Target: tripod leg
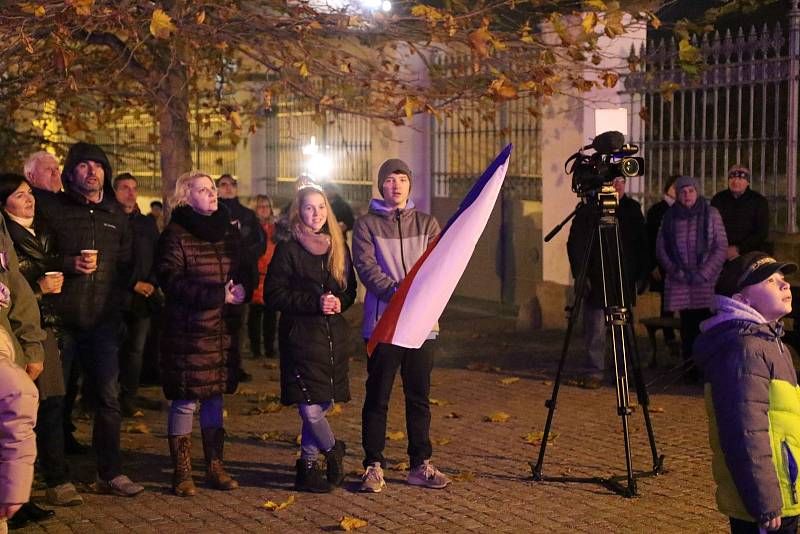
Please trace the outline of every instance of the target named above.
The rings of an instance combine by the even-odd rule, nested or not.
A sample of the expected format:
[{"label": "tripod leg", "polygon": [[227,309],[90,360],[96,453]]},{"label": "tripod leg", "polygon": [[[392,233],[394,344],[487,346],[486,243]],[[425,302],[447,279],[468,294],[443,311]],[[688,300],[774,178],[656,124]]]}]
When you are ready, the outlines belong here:
[{"label": "tripod leg", "polygon": [[538,456],[537,463],[530,462],[533,479],[537,481],[542,480],[542,468],[559,390],[563,371],[565,364],[574,327],[581,308],[585,291],[589,259],[596,235],[592,233],[586,245],[579,275],[576,284],[576,293],[573,305],[568,312],[568,322],[556,375],[551,396],[545,403],[548,413]]},{"label": "tripod leg", "polygon": [[626,334],[630,327],[627,323],[627,312],[622,311],[618,314],[612,309],[608,316],[611,326],[614,352],[615,380],[618,413],[622,421],[623,436],[627,478],[627,487],[623,488],[610,480],[609,485],[624,496],[631,497],[637,495],[636,483],[633,473],[629,426],[629,418],[631,414],[627,368],[628,347]]},{"label": "tripod leg", "polygon": [[[654,474],[660,474],[664,472],[664,455],[659,455],[658,452],[651,420],[649,406],[649,395],[646,388],[644,380],[636,339],[633,331],[630,337],[633,344],[633,352],[631,358],[631,365],[633,373],[634,384],[636,389],[638,402],[642,409],[652,456]],[[631,324],[635,324],[632,316],[631,318]]]}]

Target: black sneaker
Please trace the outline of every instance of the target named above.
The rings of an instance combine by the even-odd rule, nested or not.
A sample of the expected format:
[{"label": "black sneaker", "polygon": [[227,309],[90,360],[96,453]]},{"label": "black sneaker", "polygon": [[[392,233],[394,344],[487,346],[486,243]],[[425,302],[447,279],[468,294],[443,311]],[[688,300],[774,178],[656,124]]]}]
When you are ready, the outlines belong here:
[{"label": "black sneaker", "polygon": [[296,460],[296,476],[294,490],[315,493],[327,493],[332,491],[333,487],[326,479],[326,474],[321,468],[318,462],[309,463],[303,459]]}]

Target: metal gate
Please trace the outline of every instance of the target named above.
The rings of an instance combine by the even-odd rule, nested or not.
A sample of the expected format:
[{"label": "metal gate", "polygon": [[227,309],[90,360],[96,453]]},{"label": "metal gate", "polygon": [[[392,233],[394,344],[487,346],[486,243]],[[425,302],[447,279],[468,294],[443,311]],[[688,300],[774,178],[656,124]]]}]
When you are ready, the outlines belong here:
[{"label": "metal gate", "polygon": [[650,40],[638,50],[631,49],[631,61],[642,66],[639,71],[627,75],[624,88],[630,98],[632,139],[643,147],[647,171],[644,182],[644,202],[649,205],[660,200],[663,182],[669,175],[682,174],[696,176],[708,198],[718,191],[727,188],[727,172],[730,165],[737,163],[748,166],[752,172],[751,188],[762,193],[769,200],[772,229],[792,233],[797,232],[798,91],[800,85],[800,9],[798,0],[792,0],[787,20],[772,26],[741,28],[714,34],[692,42],[700,51],[706,63],[697,77],[689,75],[678,64],[678,46],[674,40]]}]

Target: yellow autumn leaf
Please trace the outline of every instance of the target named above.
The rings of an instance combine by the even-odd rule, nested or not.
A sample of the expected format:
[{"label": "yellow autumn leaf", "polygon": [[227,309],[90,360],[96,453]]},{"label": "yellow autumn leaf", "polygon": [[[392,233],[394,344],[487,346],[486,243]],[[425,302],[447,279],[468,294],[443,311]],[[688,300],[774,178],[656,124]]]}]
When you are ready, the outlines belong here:
[{"label": "yellow autumn leaf", "polygon": [[510,377],[499,380],[499,383],[503,385],[509,385],[517,382],[521,379],[518,377]]},{"label": "yellow autumn leaf", "polygon": [[365,527],[368,525],[367,521],[354,517],[347,516],[343,516],[340,521],[339,525],[342,530],[347,531],[351,531]]},{"label": "yellow autumn leaf", "polygon": [[438,446],[443,446],[447,445],[452,442],[452,440],[448,438],[441,438],[443,439],[433,440],[433,443]]},{"label": "yellow autumn leaf", "polygon": [[497,423],[506,422],[510,419],[510,415],[504,412],[500,411],[484,417],[484,421],[489,422],[493,422]]},{"label": "yellow autumn leaf", "polygon": [[143,411],[139,410],[136,410],[132,415],[133,418],[140,418],[144,417],[144,415]]},{"label": "yellow autumn leaf", "polygon": [[148,426],[144,423],[137,423],[135,424],[129,424],[126,428],[126,432],[132,434],[150,434],[150,430]]},{"label": "yellow autumn leaf", "polygon": [[343,409],[341,404],[335,404],[333,408],[325,415],[328,417],[330,417],[339,415],[343,413]]},{"label": "yellow autumn leaf", "polygon": [[401,440],[405,438],[405,436],[404,432],[400,431],[396,431],[392,432],[391,431],[386,433],[386,439],[393,441]]},{"label": "yellow autumn leaf", "polygon": [[239,130],[242,128],[242,122],[240,114],[236,111],[232,111],[229,115],[229,119],[234,129]]},{"label": "yellow autumn leaf", "polygon": [[277,401],[271,401],[264,406],[260,408],[263,413],[279,413],[282,409],[282,405]]},{"label": "yellow autumn leaf", "polygon": [[298,69],[299,73],[302,77],[308,77],[309,75],[309,71],[307,66],[305,62],[297,62],[299,63],[295,63],[295,65]]},{"label": "yellow autumn leaf", "polygon": [[417,5],[411,8],[411,12],[412,16],[419,18],[423,18],[432,21],[440,20],[444,17],[441,11],[433,7],[422,5]]},{"label": "yellow autumn leaf", "polygon": [[594,32],[595,27],[598,23],[598,17],[596,12],[588,12],[583,18],[582,23],[582,27],[585,33],[589,34]]},{"label": "yellow autumn leaf", "polygon": [[449,404],[449,402],[445,400],[435,399],[436,398],[431,398],[429,399],[429,403],[430,405],[439,406],[444,406],[448,404]]},{"label": "yellow autumn leaf", "polygon": [[403,108],[407,119],[412,119],[414,112],[415,107],[413,98],[409,97],[406,97],[405,102]]},{"label": "yellow autumn leaf", "polygon": [[302,444],[302,436],[301,434],[297,434],[294,440],[295,444],[300,445]]},{"label": "yellow autumn leaf", "polygon": [[273,501],[269,500],[263,503],[262,506],[264,508],[271,511],[280,511],[286,508],[295,503],[295,495],[290,495],[287,500],[281,503],[277,503]]},{"label": "yellow autumn leaf", "polygon": [[199,24],[203,24],[206,14],[204,10],[202,10],[197,14],[196,19],[196,23]]},{"label": "yellow autumn leaf", "polygon": [[467,471],[461,471],[461,472],[453,474],[450,477],[451,480],[456,481],[461,481],[468,482],[474,480],[475,476],[473,472]]},{"label": "yellow autumn leaf", "polygon": [[664,413],[665,409],[662,407],[653,406],[649,408],[650,413]]},{"label": "yellow autumn leaf", "polygon": [[244,387],[240,387],[236,390],[235,394],[237,395],[246,396],[254,396],[259,394],[256,390]]},{"label": "yellow autumn leaf", "polygon": [[604,72],[601,76],[604,86],[608,88],[612,88],[616,86],[619,80],[619,74],[612,72]]},{"label": "yellow autumn leaf", "polygon": [[584,8],[592,8],[603,11],[607,9],[606,4],[601,0],[584,0]]},{"label": "yellow autumn leaf", "polygon": [[87,16],[91,14],[91,10],[94,4],[94,0],[66,0],[66,4],[74,8],[77,14],[80,15]]},{"label": "yellow autumn leaf", "polygon": [[33,14],[37,18],[41,18],[45,16],[46,12],[44,6],[36,4],[30,3],[23,3],[18,6],[23,12]]},{"label": "yellow autumn leaf", "polygon": [[[538,432],[530,432],[521,437],[526,443],[531,444],[539,444],[543,440],[544,434],[543,430]],[[548,443],[555,441],[558,436],[558,434],[554,432],[550,432],[548,435]]]},{"label": "yellow autumn leaf", "polygon": [[283,438],[283,434],[279,431],[268,431],[263,433],[258,436],[258,439],[265,441],[275,441],[279,440]]},{"label": "yellow autumn leaf", "polygon": [[223,409],[223,418],[227,418],[229,414],[228,413],[227,409]]},{"label": "yellow autumn leaf", "polygon": [[398,462],[390,464],[390,465],[389,469],[393,471],[407,471],[409,470],[409,466],[408,462]]},{"label": "yellow autumn leaf", "polygon": [[154,37],[167,40],[172,32],[177,31],[177,27],[173,23],[171,17],[161,9],[155,9],[152,16],[150,26],[150,32]]},{"label": "yellow autumn leaf", "polygon": [[447,414],[446,413],[445,418],[452,419],[458,419],[462,417],[459,413],[455,412],[451,412]]}]

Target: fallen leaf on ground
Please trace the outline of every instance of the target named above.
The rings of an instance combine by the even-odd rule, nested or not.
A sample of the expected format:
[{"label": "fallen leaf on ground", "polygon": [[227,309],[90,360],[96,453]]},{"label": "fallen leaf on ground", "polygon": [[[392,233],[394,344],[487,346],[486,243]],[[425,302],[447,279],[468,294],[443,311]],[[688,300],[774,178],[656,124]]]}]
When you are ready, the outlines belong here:
[{"label": "fallen leaf on ground", "polygon": [[250,388],[245,388],[239,387],[236,392],[236,395],[247,396],[253,396],[258,394],[259,393],[255,390]]},{"label": "fallen leaf on ground", "polygon": [[663,407],[657,406],[653,406],[649,408],[649,411],[652,413],[664,413],[665,409]]},{"label": "fallen leaf on ground", "polygon": [[136,434],[150,434],[150,430],[148,426],[144,423],[138,423],[132,424],[127,425],[126,430],[127,433]]},{"label": "fallen leaf on ground", "polygon": [[429,399],[429,403],[430,405],[439,406],[443,406],[449,404],[449,402],[445,400],[435,399],[436,398],[431,398]]},{"label": "fallen leaf on ground", "polygon": [[452,419],[457,419],[463,417],[458,413],[455,412],[451,412],[445,415],[445,418]]},{"label": "fallen leaf on ground", "polygon": [[433,443],[438,446],[442,446],[447,445],[452,442],[452,440],[448,438],[441,438],[443,439],[434,440]]},{"label": "fallen leaf on ground", "polygon": [[302,436],[301,434],[297,434],[294,440],[294,443],[298,445],[301,445],[302,443]]},{"label": "fallen leaf on ground", "polygon": [[343,409],[341,404],[335,404],[333,408],[325,415],[328,417],[335,416],[339,415],[343,413]]},{"label": "fallen leaf on ground", "polygon": [[275,401],[271,401],[264,405],[261,409],[263,413],[276,413],[282,411],[282,406],[279,402]]},{"label": "fallen leaf on ground", "polygon": [[287,500],[281,503],[277,503],[270,500],[266,501],[262,506],[264,508],[268,510],[275,511],[279,511],[284,509],[295,503],[295,497],[290,495]]},{"label": "fallen leaf on ground", "polygon": [[367,521],[354,517],[347,516],[343,516],[340,521],[339,526],[344,531],[352,531],[361,528],[365,527],[368,525]]},{"label": "fallen leaf on ground", "polygon": [[463,481],[468,482],[474,480],[475,476],[473,472],[467,471],[463,471],[458,473],[452,474],[449,478],[453,481]]},{"label": "fallen leaf on ground", "polygon": [[401,440],[405,438],[405,436],[404,432],[400,431],[395,431],[393,432],[387,432],[386,437],[386,439],[393,441],[397,440]]},{"label": "fallen leaf on ground", "polygon": [[544,385],[548,385],[546,386],[552,385],[552,381],[550,380],[543,380],[542,383]]},{"label": "fallen leaf on ground", "polygon": [[[538,432],[531,432],[521,437],[525,442],[529,444],[536,444],[541,443],[544,436],[543,430]],[[548,433],[548,443],[555,441],[559,434],[552,432]]]},{"label": "fallen leaf on ground", "polygon": [[492,422],[499,423],[508,421],[510,419],[510,415],[504,412],[496,412],[492,414],[484,417],[484,421],[488,422]]},{"label": "fallen leaf on ground", "polygon": [[283,433],[279,431],[275,430],[276,431],[268,431],[256,436],[257,438],[263,441],[277,441],[282,439],[285,437]]},{"label": "fallen leaf on ground", "polygon": [[409,464],[406,462],[398,462],[390,464],[390,465],[389,469],[393,471],[408,471],[409,469]]},{"label": "fallen leaf on ground", "polygon": [[144,415],[143,411],[139,410],[137,410],[133,413],[132,417],[135,418],[139,418],[144,417]]},{"label": "fallen leaf on ground", "polygon": [[517,382],[521,379],[518,377],[510,377],[499,380],[499,383],[503,385],[509,385]]},{"label": "fallen leaf on ground", "polygon": [[223,418],[227,418],[228,417],[228,413],[227,409],[223,409],[223,413],[222,414]]},{"label": "fallen leaf on ground", "polygon": [[268,392],[264,392],[257,397],[260,402],[280,402],[280,396],[277,394]]}]

